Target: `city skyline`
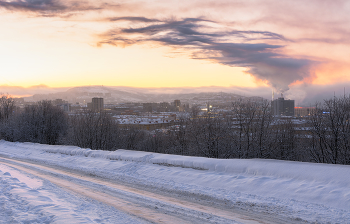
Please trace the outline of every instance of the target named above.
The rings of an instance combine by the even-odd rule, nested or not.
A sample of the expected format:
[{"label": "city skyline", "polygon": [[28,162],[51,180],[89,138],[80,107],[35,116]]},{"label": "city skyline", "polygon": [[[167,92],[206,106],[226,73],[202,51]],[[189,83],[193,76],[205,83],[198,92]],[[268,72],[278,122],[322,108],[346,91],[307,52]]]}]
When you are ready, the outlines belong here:
[{"label": "city skyline", "polygon": [[350,22],[349,14],[350,4],[346,1],[301,1],[283,2],[271,0],[259,1],[151,1],[102,1],[98,3],[91,1],[82,2],[41,0],[37,1],[8,1],[0,0],[0,30],[1,63],[0,72],[0,91],[19,96],[26,96],[18,91],[18,87],[29,90],[36,89],[61,88],[65,89],[76,86],[100,85],[113,86],[128,86],[146,88],[167,88],[218,86],[248,89],[257,94],[273,89],[277,92],[284,92],[292,98],[304,98],[317,93],[331,95],[335,90],[340,94],[342,89],[350,83],[349,70],[349,45],[347,28]]}]

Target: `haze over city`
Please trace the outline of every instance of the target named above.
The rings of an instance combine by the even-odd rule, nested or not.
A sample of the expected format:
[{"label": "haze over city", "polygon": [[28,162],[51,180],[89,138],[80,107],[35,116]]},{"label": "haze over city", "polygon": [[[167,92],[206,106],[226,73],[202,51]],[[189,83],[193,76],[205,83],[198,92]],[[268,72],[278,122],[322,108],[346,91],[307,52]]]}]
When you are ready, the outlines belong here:
[{"label": "haze over city", "polygon": [[76,0],[0,0],[0,223],[100,223],[123,224],[177,223],[204,224],[261,224],[350,223],[350,9],[350,0]]},{"label": "haze over city", "polygon": [[40,0],[8,1],[0,0],[0,44],[1,48],[0,91],[15,96],[27,96],[39,93],[63,91],[75,86],[103,85],[108,86],[123,86],[164,90],[181,90],[201,87],[206,91],[222,87],[220,91],[234,92],[269,97],[272,89],[277,93],[283,93],[286,97],[295,99],[297,104],[307,104],[337,95],[348,94],[349,89],[349,57],[350,43],[348,39],[349,11],[349,1],[292,1],[284,2],[272,0],[254,1],[110,1],[80,1]]}]

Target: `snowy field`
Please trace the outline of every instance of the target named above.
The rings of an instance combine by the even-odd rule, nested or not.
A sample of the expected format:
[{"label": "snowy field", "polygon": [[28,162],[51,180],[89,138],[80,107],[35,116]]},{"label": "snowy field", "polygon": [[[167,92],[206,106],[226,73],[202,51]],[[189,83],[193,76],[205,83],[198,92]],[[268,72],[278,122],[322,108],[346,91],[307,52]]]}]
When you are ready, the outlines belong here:
[{"label": "snowy field", "polygon": [[350,166],[255,159],[233,159],[227,160],[180,156],[124,150],[119,150],[112,152],[86,149],[70,146],[52,146],[29,143],[13,143],[0,140],[0,223],[143,223],[143,221],[116,210],[104,204],[68,193],[47,181],[21,172],[7,165],[1,163],[1,157],[19,159],[79,171],[106,178],[127,181],[131,184],[137,183],[172,192],[182,193],[183,195],[200,194],[212,200],[224,201],[242,209],[267,213],[273,216],[286,217],[298,221],[306,221],[310,223],[350,223]]}]

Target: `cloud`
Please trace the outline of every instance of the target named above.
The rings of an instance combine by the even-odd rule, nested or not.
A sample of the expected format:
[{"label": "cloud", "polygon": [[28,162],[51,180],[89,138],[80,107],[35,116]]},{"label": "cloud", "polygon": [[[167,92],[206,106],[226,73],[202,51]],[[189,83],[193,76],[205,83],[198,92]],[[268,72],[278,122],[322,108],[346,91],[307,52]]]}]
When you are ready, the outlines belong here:
[{"label": "cloud", "polygon": [[10,10],[31,11],[62,11],[66,10],[68,6],[63,5],[60,1],[54,0],[27,0],[23,1],[19,0],[14,0],[16,1],[0,1],[0,6]]},{"label": "cloud", "polygon": [[8,1],[4,0],[0,0],[0,8],[6,9],[10,11],[18,11],[35,13],[41,16],[53,16],[64,15],[72,13],[76,13],[82,11],[96,11],[105,9],[109,7],[113,7],[118,6],[113,4],[103,3],[103,2],[98,5],[92,5],[85,1],[73,1],[51,0],[12,0]]},{"label": "cloud", "polygon": [[326,100],[331,99],[335,96],[338,97],[344,97],[344,95],[348,97],[350,96],[350,81],[346,82],[339,82],[331,84],[323,85],[312,84],[312,85],[304,83],[297,85],[293,85],[287,93],[285,94],[286,98],[293,99],[296,101],[296,106],[314,106],[316,102],[322,103]]},{"label": "cloud", "polygon": [[285,44],[290,41],[282,35],[267,31],[245,30],[231,30],[213,21],[201,18],[187,18],[180,20],[162,20],[150,19],[143,17],[119,17],[113,21],[124,20],[132,22],[132,27],[114,29],[102,35],[103,40],[98,44],[109,44],[117,46],[149,42],[155,42],[164,46],[169,46],[177,50],[181,50],[191,52],[191,57],[195,59],[201,59],[208,60],[228,66],[241,67],[246,67],[248,73],[258,79],[266,82],[278,92],[283,92],[289,89],[290,84],[297,81],[301,81],[311,76],[310,70],[312,65],[317,62],[303,58],[295,58],[287,56],[281,53]]},{"label": "cloud", "polygon": [[108,21],[129,21],[146,22],[159,22],[159,20],[155,19],[151,19],[144,17],[133,17],[127,16],[129,17],[114,17],[108,18]]}]

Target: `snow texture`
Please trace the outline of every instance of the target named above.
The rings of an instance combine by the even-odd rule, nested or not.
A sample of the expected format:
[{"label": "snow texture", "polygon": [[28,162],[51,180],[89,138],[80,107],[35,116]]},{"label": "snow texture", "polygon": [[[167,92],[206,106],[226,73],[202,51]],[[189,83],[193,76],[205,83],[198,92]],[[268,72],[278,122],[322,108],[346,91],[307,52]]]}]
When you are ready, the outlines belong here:
[{"label": "snow texture", "polygon": [[89,199],[83,199],[64,191],[47,181],[42,180],[2,164],[0,164],[0,223],[131,223],[143,223],[142,221],[131,217],[108,206]]},{"label": "snow texture", "polygon": [[[170,192],[181,192],[185,195],[196,194],[207,196],[213,200],[224,200],[244,209],[254,209],[298,220],[321,223],[349,223],[350,217],[350,166],[343,165],[321,164],[274,160],[252,159],[215,159],[162,154],[127,150],[107,151],[85,149],[73,146],[54,146],[31,143],[13,143],[0,140],[0,154],[4,156],[35,161],[39,163],[59,166],[96,175],[102,177],[127,180],[131,182],[141,182],[146,185],[152,185],[159,188],[166,189]],[[24,180],[18,182],[27,186],[21,187],[19,191],[13,190],[18,184],[13,176],[9,176],[8,168],[2,165],[0,169],[1,191],[1,207],[11,204],[9,211],[3,209],[0,213],[0,221],[7,222],[14,213],[16,219],[20,220],[24,219],[49,222],[58,217],[56,212],[46,208],[36,208],[41,200],[49,200],[52,204],[61,208],[70,208],[75,211],[75,218],[79,219],[79,213],[94,210],[101,211],[100,207],[91,209],[89,206],[98,206],[93,204],[81,209],[72,208],[81,206],[82,202],[63,202],[51,202],[60,199],[61,195],[47,196],[51,191],[38,194],[36,189],[54,188],[49,184],[43,184],[42,180],[26,181],[23,175],[15,178]],[[32,205],[38,210],[29,211],[36,215],[26,217],[22,217],[27,208],[20,207],[21,199]],[[90,220],[103,220],[100,222],[108,222],[108,214],[103,218],[96,211],[92,213]],[[122,218],[127,215],[118,213]],[[39,194],[39,198],[30,199]],[[132,218],[126,218],[122,221],[130,220]]]}]

